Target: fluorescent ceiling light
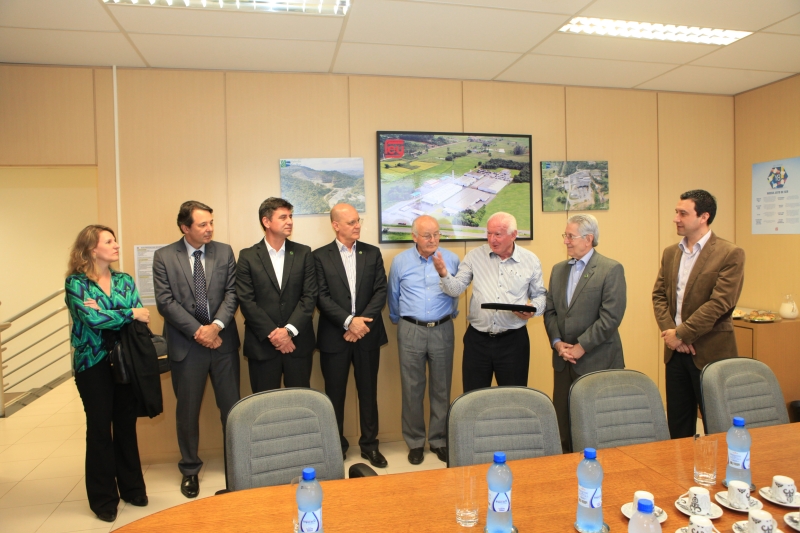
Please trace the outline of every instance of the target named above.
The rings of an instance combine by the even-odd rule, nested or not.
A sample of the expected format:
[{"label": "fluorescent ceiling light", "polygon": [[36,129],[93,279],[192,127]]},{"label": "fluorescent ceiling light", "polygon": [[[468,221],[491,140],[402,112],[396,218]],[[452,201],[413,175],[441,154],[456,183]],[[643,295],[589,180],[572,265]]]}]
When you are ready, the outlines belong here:
[{"label": "fluorescent ceiling light", "polygon": [[576,17],[558,31],[566,33],[621,37],[678,42],[720,45],[725,46],[752,34],[752,32],[707,28],[680,26],[666,24],[580,17]]},{"label": "fluorescent ceiling light", "polygon": [[[205,0],[183,0],[177,3],[172,0],[149,0],[149,5],[140,3],[140,0],[113,0],[113,3],[123,5],[134,5],[148,7],[152,6],[161,7],[202,9],[217,10],[222,9],[235,10],[244,8],[253,11],[275,13],[292,13],[337,16],[345,16],[350,8],[351,0],[321,0],[311,9],[310,0],[219,0],[215,2],[209,2]],[[103,0],[107,4],[111,0]]]}]

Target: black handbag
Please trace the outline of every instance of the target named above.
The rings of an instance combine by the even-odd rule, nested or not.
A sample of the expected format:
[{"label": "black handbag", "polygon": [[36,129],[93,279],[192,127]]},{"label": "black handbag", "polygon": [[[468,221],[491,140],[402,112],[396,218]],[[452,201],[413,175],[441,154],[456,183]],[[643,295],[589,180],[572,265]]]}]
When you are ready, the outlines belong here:
[{"label": "black handbag", "polygon": [[102,334],[104,339],[105,344],[108,351],[108,356],[111,367],[114,380],[117,384],[131,384],[131,372],[126,363],[119,331],[111,330],[103,330]]},{"label": "black handbag", "polygon": [[170,363],[168,355],[168,349],[166,340],[163,336],[155,335],[150,331],[151,340],[155,348],[158,359],[159,374],[163,374],[170,371]]}]

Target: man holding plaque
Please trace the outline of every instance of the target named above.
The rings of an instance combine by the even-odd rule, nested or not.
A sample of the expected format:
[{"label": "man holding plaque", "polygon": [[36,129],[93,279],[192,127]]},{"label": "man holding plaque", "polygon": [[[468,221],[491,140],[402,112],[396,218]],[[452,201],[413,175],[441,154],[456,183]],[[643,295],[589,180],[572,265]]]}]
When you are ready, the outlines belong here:
[{"label": "man holding plaque", "polygon": [[[517,230],[516,219],[509,213],[499,212],[492,215],[487,222],[487,244],[468,252],[455,275],[449,274],[445,261],[438,252],[434,257],[434,264],[440,277],[440,287],[444,293],[457,298],[473,281],[473,291],[470,301],[468,319],[470,324],[465,334],[462,367],[463,392],[491,386],[493,375],[500,386],[508,385],[527,386],[530,352],[530,343],[526,325],[528,319],[544,314],[546,291],[543,285],[541,263],[534,253],[515,245]],[[510,306],[528,306],[532,309],[518,308],[511,310]],[[491,305],[494,309],[482,308],[483,304]]]}]

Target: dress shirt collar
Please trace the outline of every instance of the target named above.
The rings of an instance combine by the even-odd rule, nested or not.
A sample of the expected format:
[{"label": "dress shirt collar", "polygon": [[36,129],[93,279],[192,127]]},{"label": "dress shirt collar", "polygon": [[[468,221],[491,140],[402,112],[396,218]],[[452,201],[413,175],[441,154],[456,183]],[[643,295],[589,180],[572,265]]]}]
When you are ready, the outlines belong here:
[{"label": "dress shirt collar", "polygon": [[578,259],[572,259],[567,262],[571,265],[573,265],[579,262],[583,263],[584,267],[587,266],[594,252],[594,248],[591,248],[582,258]]},{"label": "dress shirt collar", "polygon": [[286,244],[285,246],[286,241],[284,240],[282,245],[280,249],[276,250],[272,248],[265,236],[264,241],[266,246],[269,253],[272,254],[276,254],[281,252],[285,252],[285,250]]},{"label": "dress shirt collar", "polygon": [[350,250],[342,243],[338,239],[335,239],[335,240],[337,247],[340,252],[345,252],[350,253],[355,251],[356,249],[357,241],[354,241],[352,248],[352,250]]},{"label": "dress shirt collar", "polygon": [[193,256],[194,252],[198,250],[202,252],[203,255],[205,252],[205,244],[204,244],[199,248],[195,248],[190,244],[188,242],[184,236],[184,242],[189,255],[189,256]]},{"label": "dress shirt collar", "polygon": [[414,249],[416,256],[423,261],[428,262],[436,253],[440,251],[440,250],[437,246],[437,249],[427,258],[425,258],[420,252],[418,248],[415,243]]},{"label": "dress shirt collar", "polygon": [[514,242],[514,248],[512,254],[506,259],[502,259],[499,255],[492,251],[490,246],[487,242],[487,246],[489,249],[489,256],[491,257],[496,256],[502,262],[508,260],[513,260],[517,263],[520,263],[520,258],[519,256],[521,252],[519,252],[519,247]]},{"label": "dress shirt collar", "polygon": [[679,246],[683,253],[693,255],[698,252],[701,251],[710,238],[712,232],[709,230],[694,246],[692,250],[688,252],[688,240],[686,236],[680,241]]}]

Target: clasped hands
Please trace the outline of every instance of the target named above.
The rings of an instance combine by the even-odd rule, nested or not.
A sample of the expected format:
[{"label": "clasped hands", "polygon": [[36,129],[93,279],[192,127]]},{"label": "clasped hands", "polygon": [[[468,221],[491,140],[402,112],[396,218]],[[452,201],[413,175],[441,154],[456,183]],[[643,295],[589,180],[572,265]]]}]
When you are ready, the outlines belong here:
[{"label": "clasped hands", "polygon": [[221,331],[218,325],[212,323],[212,324],[202,326],[194,333],[194,340],[206,348],[215,349],[219,348],[222,344],[222,340],[219,336],[219,331]]},{"label": "clasped hands", "polygon": [[585,354],[585,351],[580,344],[571,344],[561,341],[555,343],[554,347],[556,350],[559,356],[567,362],[574,364]]},{"label": "clasped hands", "polygon": [[296,349],[292,337],[289,336],[288,330],[284,327],[280,327],[275,329],[269,334],[268,338],[275,348],[284,354],[293,352]]},{"label": "clasped hands", "polygon": [[349,325],[347,330],[344,334],[344,338],[346,341],[355,343],[369,333],[370,330],[366,323],[374,321],[371,318],[354,316]]},{"label": "clasped hands", "polygon": [[678,338],[676,334],[676,329],[669,329],[662,332],[661,336],[665,343],[670,349],[683,353],[687,353],[692,355],[696,355],[696,352],[692,344],[687,344]]}]

